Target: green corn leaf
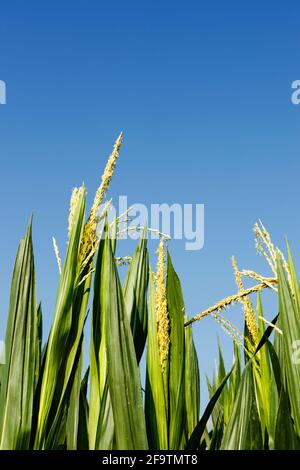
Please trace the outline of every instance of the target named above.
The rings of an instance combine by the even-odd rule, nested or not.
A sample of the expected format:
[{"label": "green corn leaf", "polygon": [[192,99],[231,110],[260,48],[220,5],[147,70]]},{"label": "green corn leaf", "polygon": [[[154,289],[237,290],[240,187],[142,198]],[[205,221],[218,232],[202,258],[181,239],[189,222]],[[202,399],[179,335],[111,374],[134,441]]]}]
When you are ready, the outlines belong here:
[{"label": "green corn leaf", "polygon": [[[223,355],[219,339],[218,341],[218,345],[219,361],[218,380],[218,385],[222,382],[226,375],[226,371],[225,366]],[[225,384],[222,395],[224,396],[224,393],[227,388]]]},{"label": "green corn leaf", "polygon": [[270,341],[267,341],[266,345],[268,350],[271,366],[270,401],[270,422],[268,431],[269,433],[269,448],[273,451],[275,443],[274,444],[276,429],[277,412],[279,404],[279,398],[283,387],[282,376],[279,360],[274,347]]},{"label": "green corn leaf", "polygon": [[42,319],[42,308],[40,303],[37,310],[37,328],[36,343],[37,341],[36,349],[36,353],[35,374],[35,390],[38,385],[39,377],[40,377],[42,358],[42,336],[43,332]]},{"label": "green corn leaf", "polygon": [[66,390],[73,367],[81,337],[86,313],[85,308],[87,301],[89,280],[78,288],[78,259],[84,223],[85,201],[85,192],[83,191],[78,202],[74,217],[74,221],[71,233],[65,262],[60,280],[53,323],[48,341],[40,395],[40,403],[35,444],[35,449],[44,449],[47,436],[47,432],[59,418],[60,408],[64,402]]},{"label": "green corn leaf", "polygon": [[226,375],[221,383],[213,395],[208,404],[205,410],[203,415],[194,430],[186,446],[186,450],[195,450],[199,448],[200,442],[207,425],[208,421],[219,398],[227,382],[227,381],[231,374],[233,369]]},{"label": "green corn leaf", "polygon": [[[234,367],[232,373],[228,382],[228,397],[225,409],[226,413],[226,424],[227,424],[231,415],[235,402],[236,396],[240,381],[241,377],[241,357],[240,350],[237,344],[234,342]],[[219,428],[222,424],[222,421],[219,422]]]},{"label": "green corn leaf", "polygon": [[32,242],[32,222],[30,221],[25,238],[20,243],[14,269],[11,287],[9,310],[5,342],[6,361],[0,370],[1,393],[0,398],[0,449],[27,449],[30,441],[34,391],[38,358],[37,341],[38,333],[34,262]]},{"label": "green corn leaf", "polygon": [[52,438],[48,441],[52,441],[47,444],[47,449],[52,450],[67,450],[66,438],[67,432],[67,405],[63,404],[60,408],[58,418],[56,424],[56,426],[52,428],[51,437]]},{"label": "green corn leaf", "polygon": [[129,320],[126,312],[122,290],[116,267],[108,232],[107,231],[103,249],[100,292],[100,297],[102,304],[102,313],[105,317],[106,344],[108,379],[108,384],[115,426],[115,434],[116,450],[142,450],[148,448],[145,420],[143,409],[142,396],[139,372]]},{"label": "green corn leaf", "polygon": [[261,339],[255,353],[259,362],[259,368],[255,367],[254,370],[254,376],[256,388],[258,405],[259,405],[259,410],[263,433],[264,431],[269,430],[270,424],[270,414],[271,412],[270,407],[272,406],[270,402],[271,384],[271,372],[268,349],[265,343],[273,330],[272,325],[265,330],[265,325],[261,317],[263,317],[263,310],[260,296],[258,293],[257,302],[258,328]]},{"label": "green corn leaf", "polygon": [[186,418],[187,438],[189,439],[199,420],[200,406],[200,379],[198,359],[193,339],[192,328],[189,326],[185,328],[185,398]]},{"label": "green corn leaf", "polygon": [[295,424],[295,428],[298,435],[300,435],[300,403],[299,399],[300,381],[300,364],[295,355],[295,351],[299,348],[300,332],[300,325],[299,318],[300,312],[297,311],[297,305],[291,292],[289,284],[280,259],[278,259],[278,285],[279,307],[280,314],[279,319],[279,327],[283,331],[280,339],[282,352],[282,356],[278,356],[283,373],[284,381],[284,386],[290,399],[292,414]]},{"label": "green corn leaf", "polygon": [[[226,375],[225,366],[221,349],[220,344],[218,338],[218,346],[219,362],[216,361],[216,365],[215,370],[213,377],[212,385],[210,385],[208,379],[207,382],[209,393],[209,398],[212,398],[219,387],[223,380]],[[212,412],[212,417],[213,427],[216,427],[218,423],[224,422],[224,404],[227,404],[227,401],[223,398],[226,393],[226,383],[223,388],[222,393],[220,397],[216,403]]]},{"label": "green corn leaf", "polygon": [[[296,310],[299,314],[300,316],[300,295],[299,284],[295,266],[291,250],[288,242],[287,241],[288,261],[288,262],[290,274],[291,287],[294,298],[296,305]],[[300,322],[300,317],[299,320]]]},{"label": "green corn leaf", "polygon": [[77,450],[89,450],[89,439],[88,430],[89,410],[89,406],[87,398],[87,393],[88,381],[90,369],[88,368],[81,383],[79,401],[79,410],[78,425],[78,429]]},{"label": "green corn leaf", "polygon": [[222,440],[221,449],[226,450],[258,450],[263,448],[261,425],[257,406],[252,367],[252,362],[249,360],[244,370],[240,383],[231,417],[227,426]]},{"label": "green corn leaf", "polygon": [[272,365],[272,370],[276,385],[279,396],[280,395],[282,387],[282,376],[280,363],[274,347],[270,341],[269,341],[265,344],[267,344],[270,360]]},{"label": "green corn leaf", "polygon": [[79,403],[81,387],[82,361],[83,363],[83,337],[81,347],[79,350],[78,359],[75,364],[73,376],[71,382],[72,382],[71,386],[70,395],[68,402],[67,414],[66,431],[66,440],[67,450],[76,450],[77,448],[78,435],[79,421]]},{"label": "green corn leaf", "polygon": [[275,437],[275,442],[274,446],[275,450],[294,450],[299,449],[299,441],[295,432],[291,415],[291,410],[289,398],[284,388],[282,388],[280,396],[279,406],[277,415]]},{"label": "green corn leaf", "polygon": [[222,441],[224,430],[224,421],[223,416],[220,415],[220,416],[216,424],[213,428],[211,437],[211,441],[209,446],[209,450],[219,450]]},{"label": "green corn leaf", "polygon": [[89,421],[88,425],[89,429],[89,445],[91,450],[96,449],[100,450],[113,448],[114,427],[110,397],[108,388],[107,369],[106,338],[106,328],[105,326],[106,316],[103,311],[103,301],[101,295],[101,291],[102,283],[104,278],[103,263],[105,240],[101,239],[98,250],[95,276],[94,281],[93,313],[92,318],[91,333],[90,356],[90,404]]},{"label": "green corn leaf", "polygon": [[[218,407],[221,412],[222,416],[217,416],[217,419],[219,423],[224,420],[225,424],[227,422],[230,404],[230,401],[228,391],[228,387],[227,383],[226,383],[223,390],[219,400],[218,401]],[[217,378],[217,387],[221,384],[223,380],[226,376],[226,372],[224,360],[222,351],[219,339],[218,342],[219,362],[219,366]]]},{"label": "green corn leaf", "polygon": [[[264,324],[262,320],[260,320],[259,323],[259,329],[262,334],[261,333],[261,338],[255,350],[254,356],[255,355],[256,355],[267,342],[274,330],[274,326],[270,325],[264,330]],[[271,323],[274,325],[276,325],[279,315],[277,315],[272,321]]]},{"label": "green corn leaf", "polygon": [[184,304],[180,282],[172,264],[171,258],[168,251],[167,264],[167,298],[168,310],[170,321],[170,339],[169,362],[169,448],[172,450],[179,450],[182,439],[182,433],[184,421],[185,407],[185,376],[184,369],[185,365],[184,360],[185,355],[184,334]]},{"label": "green corn leaf", "polygon": [[155,450],[168,450],[169,446],[168,439],[168,418],[167,405],[165,402],[165,398],[163,376],[160,361],[157,336],[157,326],[155,313],[154,294],[154,274],[150,270],[149,287],[148,310],[148,339],[146,363],[146,383],[145,406],[145,410],[148,438],[150,449]]},{"label": "green corn leaf", "polygon": [[149,266],[146,235],[144,232],[136,249],[129,267],[123,288],[126,310],[129,316],[135,347],[138,363],[139,363],[143,354],[145,346],[147,334],[147,325],[148,321],[147,316],[147,294],[149,274]]}]

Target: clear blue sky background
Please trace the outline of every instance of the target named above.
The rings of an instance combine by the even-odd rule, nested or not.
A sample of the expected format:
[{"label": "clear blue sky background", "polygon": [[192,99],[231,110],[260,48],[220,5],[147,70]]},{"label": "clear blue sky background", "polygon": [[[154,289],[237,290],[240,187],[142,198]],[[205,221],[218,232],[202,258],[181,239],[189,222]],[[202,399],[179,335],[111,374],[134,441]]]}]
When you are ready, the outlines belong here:
[{"label": "clear blue sky background", "polygon": [[[205,203],[205,248],[198,252],[186,252],[182,242],[174,241],[170,247],[175,266],[182,280],[188,313],[194,314],[236,290],[229,257],[235,253],[241,267],[255,269],[269,275],[268,266],[256,255],[251,228],[260,217],[269,229],[276,243],[283,247],[285,234],[289,237],[299,266],[300,256],[299,189],[300,107],[291,104],[291,82],[300,78],[299,46],[300,32],[300,6],[298,2],[224,1],[79,1],[12,1],[0,5],[0,79],[7,82],[7,105],[0,107],[0,143],[1,173],[0,200],[2,227],[0,234],[0,338],[4,335],[9,285],[17,244],[24,232],[30,213],[34,212],[34,235],[39,297],[43,302],[46,331],[49,326],[54,306],[58,275],[50,237],[55,235],[63,251],[66,239],[68,205],[71,188],[85,180],[91,202],[112,144],[120,130],[124,130],[125,140],[110,195],[127,194],[130,202]],[[213,371],[218,333],[225,349],[227,365],[232,361],[231,342],[210,318],[193,327],[202,371]],[[272,318],[276,312],[276,304],[266,295],[267,318]],[[235,308],[227,314],[236,323],[240,323],[241,309]]]}]

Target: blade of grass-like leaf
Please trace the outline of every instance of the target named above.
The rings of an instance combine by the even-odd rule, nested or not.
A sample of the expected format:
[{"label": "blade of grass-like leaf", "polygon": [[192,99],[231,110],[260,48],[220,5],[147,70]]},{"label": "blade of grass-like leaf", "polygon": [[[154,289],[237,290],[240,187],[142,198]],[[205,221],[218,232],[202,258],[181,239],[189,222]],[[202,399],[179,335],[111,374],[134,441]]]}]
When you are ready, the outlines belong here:
[{"label": "blade of grass-like leaf", "polygon": [[149,266],[146,235],[144,232],[136,249],[129,267],[123,288],[125,305],[130,321],[138,363],[139,363],[143,354],[145,346],[147,334],[147,294],[149,274]]},{"label": "blade of grass-like leaf", "polygon": [[89,411],[89,407],[87,399],[87,390],[89,373],[90,369],[88,368],[81,383],[79,401],[79,410],[78,429],[77,450],[89,450],[88,422]]},{"label": "blade of grass-like leaf", "polygon": [[85,308],[81,308],[82,302],[87,303],[88,291],[83,284],[79,287],[81,294],[79,299],[77,286],[78,258],[84,223],[85,201],[85,190],[79,197],[74,217],[74,221],[70,236],[66,258],[61,277],[57,298],[54,318],[48,342],[40,396],[40,403],[35,444],[35,449],[44,449],[47,431],[60,413],[60,408],[64,402],[65,394],[76,356],[84,324],[85,314]]},{"label": "blade of grass-like leaf", "polygon": [[295,299],[296,305],[296,309],[300,316],[300,295],[299,284],[295,266],[291,250],[288,242],[287,241],[288,261],[289,268],[290,274],[290,279],[292,291]]},{"label": "blade of grass-like leaf", "polygon": [[82,364],[83,360],[83,341],[82,339],[81,351],[80,349],[79,358],[74,373],[68,406],[67,413],[66,434],[66,438],[67,450],[76,450],[77,448],[78,433],[79,411],[79,404],[81,385]]},{"label": "blade of grass-like leaf", "polygon": [[[265,330],[265,325],[262,319],[263,315],[263,310],[260,296],[258,293],[257,302],[258,328],[261,339],[255,352],[257,360],[257,365],[254,369],[255,388],[257,395],[257,399],[262,427],[264,434],[266,431],[270,432],[270,417],[271,411],[270,409],[272,405],[270,402],[271,384],[272,386],[271,377],[271,373],[268,350],[265,344],[270,335],[273,330],[273,326],[269,327]],[[277,320],[277,316],[275,320],[275,324]]]},{"label": "blade of grass-like leaf", "polygon": [[198,359],[193,339],[192,328],[189,326],[185,328],[185,398],[186,418],[187,438],[189,439],[199,420],[200,406],[200,379]]},{"label": "blade of grass-like leaf", "polygon": [[105,241],[101,239],[98,250],[94,284],[93,310],[91,330],[90,359],[90,402],[89,425],[89,443],[90,449],[107,450],[112,448],[114,433],[114,426],[107,380],[106,332],[105,323],[106,317],[103,312],[103,304],[101,296],[101,287],[104,276],[103,266],[103,257]]},{"label": "blade of grass-like leaf", "polygon": [[[217,421],[220,423],[223,419],[226,423],[227,421],[229,408],[230,404],[229,400],[228,389],[227,383],[226,383],[223,390],[219,400],[218,402],[218,406],[221,412],[221,416],[217,415]],[[226,375],[226,371],[225,366],[223,355],[221,347],[219,340],[218,341],[219,363],[219,367],[217,375],[217,386],[219,386],[222,382]],[[214,411],[216,411],[216,406]]]},{"label": "blade of grass-like leaf", "polygon": [[276,428],[277,414],[279,403],[279,398],[281,393],[282,385],[282,381],[280,365],[278,357],[274,348],[273,344],[268,340],[266,343],[271,365],[270,390],[270,395],[269,402],[270,400],[269,411],[270,419],[268,431],[269,435],[269,449],[274,451],[275,445],[275,438]]},{"label": "blade of grass-like leaf", "polygon": [[270,341],[267,341],[267,345],[271,362],[272,366],[272,369],[276,384],[278,393],[280,395],[282,387],[282,377],[280,363],[274,347]]},{"label": "blade of grass-like leaf", "polygon": [[38,334],[34,263],[32,241],[32,225],[31,220],[25,237],[20,243],[14,269],[11,287],[10,301],[5,343],[6,351],[6,363],[1,367],[0,372],[1,393],[0,398],[0,432],[1,436],[0,449],[27,449],[30,441],[33,401],[38,353],[37,348],[37,338]]},{"label": "blade of grass-like leaf", "polygon": [[167,298],[168,310],[170,321],[170,340],[169,363],[169,448],[172,450],[179,450],[182,439],[183,426],[184,422],[185,405],[185,390],[184,359],[185,355],[184,334],[184,304],[180,282],[178,276],[174,270],[169,252],[168,251],[167,264]]},{"label": "blade of grass-like leaf", "polygon": [[249,359],[245,368],[241,379],[232,414],[225,430],[224,438],[222,439],[221,450],[256,450],[263,449],[263,444],[261,427],[257,405],[253,378],[252,363]]},{"label": "blade of grass-like leaf", "polygon": [[[255,353],[256,355],[260,350],[264,345],[265,345],[268,340],[270,336],[273,332],[274,331],[274,327],[271,325],[269,325],[264,332],[256,348]],[[272,321],[271,323],[274,325],[276,325],[279,315],[277,315]],[[262,325],[262,322],[259,323]]]},{"label": "blade of grass-like leaf", "polygon": [[168,427],[167,406],[165,402],[165,398],[163,378],[160,362],[157,335],[157,327],[154,302],[154,273],[150,271],[149,284],[148,315],[148,339],[146,365],[146,382],[145,409],[148,438],[150,449],[155,450],[166,450],[169,448],[168,441]]},{"label": "blade of grass-like leaf", "polygon": [[42,330],[43,332],[42,323],[42,308],[40,303],[37,310],[37,332],[36,339],[37,343],[36,348],[36,354],[35,375],[35,389],[37,387],[41,369],[42,353]]},{"label": "blade of grass-like leaf", "polygon": [[212,433],[211,441],[210,445],[209,450],[219,450],[222,440],[224,428],[224,420],[222,415],[220,415],[218,420],[213,428]]},{"label": "blade of grass-like leaf", "polygon": [[[241,356],[239,346],[234,342],[234,366],[233,371],[228,382],[228,402],[226,408],[226,424],[227,424],[231,415],[234,405],[238,388],[239,386],[241,375]],[[219,426],[221,426],[223,422],[219,421]]]},{"label": "blade of grass-like leaf", "polygon": [[100,298],[103,306],[102,313],[105,317],[106,343],[108,378],[108,383],[115,426],[115,432],[116,450],[143,450],[148,448],[145,420],[143,409],[142,396],[139,372],[131,329],[125,307],[122,289],[116,267],[108,232],[107,231],[104,245],[101,284],[100,288],[101,292]]},{"label": "blade of grass-like leaf", "polygon": [[205,410],[203,415],[198,423],[191,436],[186,446],[186,450],[197,450],[199,447],[201,439],[206,427],[208,421],[217,402],[227,382],[227,381],[231,374],[233,369],[227,374],[209,402]]},{"label": "blade of grass-like leaf", "polygon": [[277,415],[275,437],[275,442],[274,446],[275,450],[294,450],[299,449],[299,445],[297,437],[294,428],[291,416],[291,410],[290,405],[289,398],[284,388],[282,388],[280,396],[279,406]]},{"label": "blade of grass-like leaf", "polygon": [[297,311],[297,307],[290,289],[286,275],[283,269],[281,260],[278,258],[278,288],[280,319],[280,328],[282,331],[281,345],[282,349],[282,359],[280,356],[279,358],[284,377],[285,387],[290,400],[293,418],[295,422],[295,428],[298,435],[300,436],[300,402],[298,397],[300,388],[300,364],[294,360],[294,346],[297,345],[300,338],[300,325],[299,318],[300,312]]}]

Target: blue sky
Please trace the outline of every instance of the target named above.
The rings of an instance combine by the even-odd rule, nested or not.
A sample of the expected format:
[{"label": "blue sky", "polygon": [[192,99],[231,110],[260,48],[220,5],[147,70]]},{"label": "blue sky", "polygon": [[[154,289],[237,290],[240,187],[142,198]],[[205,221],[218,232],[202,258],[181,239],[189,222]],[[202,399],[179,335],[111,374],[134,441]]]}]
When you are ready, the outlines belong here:
[{"label": "blue sky", "polygon": [[[285,235],[289,237],[298,265],[300,260],[299,191],[300,108],[291,103],[291,83],[299,77],[300,6],[298,2],[176,1],[75,1],[28,2],[12,1],[1,5],[0,26],[0,79],[7,83],[7,104],[0,107],[0,145],[1,171],[0,202],[2,221],[0,237],[0,332],[3,337],[11,273],[18,242],[24,231],[30,214],[34,212],[34,236],[39,296],[42,300],[47,330],[53,313],[58,275],[50,238],[55,235],[63,251],[66,239],[68,205],[71,187],[86,182],[90,203],[98,185],[107,156],[120,130],[125,134],[124,144],[110,193],[115,198],[120,194],[128,195],[129,203],[205,203],[205,247],[199,252],[185,252],[183,242],[173,241],[170,247],[176,269],[182,280],[187,310],[192,315],[236,290],[230,262],[231,255],[235,254],[241,267],[251,268],[269,275],[267,264],[255,254],[252,230],[253,223],[260,218],[269,229],[276,243],[283,247]],[[206,319],[194,327],[202,372],[211,371],[216,357],[217,333],[225,349],[227,364],[231,362],[231,342],[211,319]],[[265,295],[266,317],[273,318],[277,308],[270,295]],[[242,310],[235,308],[227,312],[228,317],[239,324]]]}]

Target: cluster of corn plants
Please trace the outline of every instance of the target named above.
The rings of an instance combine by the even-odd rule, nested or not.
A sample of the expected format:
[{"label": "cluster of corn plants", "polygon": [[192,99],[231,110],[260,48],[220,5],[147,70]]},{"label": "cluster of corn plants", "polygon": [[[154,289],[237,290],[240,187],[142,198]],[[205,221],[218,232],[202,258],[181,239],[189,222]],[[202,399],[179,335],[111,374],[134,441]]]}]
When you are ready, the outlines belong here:
[{"label": "cluster of corn plants", "polygon": [[[47,340],[43,343],[42,326],[42,305],[37,303],[31,221],[18,250],[12,280],[5,343],[5,361],[0,367],[0,449],[139,450],[298,449],[300,434],[300,354],[296,354],[300,343],[300,293],[293,260],[288,247],[288,261],[273,244],[268,233],[262,225],[255,226],[258,251],[265,256],[274,274],[268,278],[251,271],[240,271],[234,258],[233,265],[238,292],[191,318],[187,318],[180,282],[172,263],[165,236],[161,235],[157,253],[157,265],[153,272],[149,264],[147,245],[147,228],[143,232],[132,258],[116,258],[117,234],[123,221],[121,216],[108,224],[109,201],[100,212],[114,171],[122,140],[120,135],[109,158],[91,210],[86,218],[86,191],[84,186],[74,189],[71,198],[67,249],[63,264],[55,240],[54,246],[60,272],[60,277],[52,325]],[[211,380],[207,379],[210,400],[200,418],[200,379],[197,355],[192,333],[192,324],[209,315],[233,338],[235,362],[231,370],[226,372],[220,348],[218,370]],[[278,311],[271,323],[264,318],[260,294],[265,289],[272,289],[278,298]],[[243,306],[245,327],[242,333],[221,312],[237,301]],[[118,265],[128,263],[127,276],[121,285]],[[243,283],[245,276],[256,281],[255,286],[245,289]],[[141,384],[140,363],[145,363],[145,384]],[[252,306],[249,296],[258,293],[257,309]],[[90,322],[90,338],[84,336],[86,322]]]}]

